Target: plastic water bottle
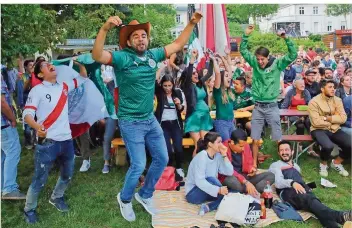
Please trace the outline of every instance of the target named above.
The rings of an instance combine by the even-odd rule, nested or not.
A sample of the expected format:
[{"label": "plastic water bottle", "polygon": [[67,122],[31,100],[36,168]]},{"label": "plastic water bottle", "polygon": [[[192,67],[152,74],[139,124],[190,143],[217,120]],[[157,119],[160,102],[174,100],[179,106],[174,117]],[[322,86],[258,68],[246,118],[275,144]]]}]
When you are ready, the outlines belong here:
[{"label": "plastic water bottle", "polygon": [[273,194],[271,186],[269,181],[267,181],[267,184],[265,188],[264,189],[263,195],[265,207],[267,208],[271,208],[273,203]]}]

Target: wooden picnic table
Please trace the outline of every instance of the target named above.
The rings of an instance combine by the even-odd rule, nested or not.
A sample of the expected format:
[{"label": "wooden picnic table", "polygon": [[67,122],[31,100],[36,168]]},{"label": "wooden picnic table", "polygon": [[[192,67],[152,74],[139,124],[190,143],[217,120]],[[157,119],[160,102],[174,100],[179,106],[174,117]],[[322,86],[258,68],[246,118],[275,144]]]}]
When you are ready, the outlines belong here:
[{"label": "wooden picnic table", "polygon": [[298,116],[302,117],[303,116],[307,116],[309,115],[308,111],[302,111],[290,109],[280,109],[280,115],[281,117],[290,116]]},{"label": "wooden picnic table", "polygon": [[[293,116],[304,117],[309,115],[308,111],[302,111],[291,109],[280,109],[280,117],[291,117]],[[287,120],[287,134],[289,134],[290,126],[294,125],[296,121],[291,124],[289,120]]]},{"label": "wooden picnic table", "polygon": [[[235,119],[246,118],[250,118],[252,115],[252,113],[248,111],[241,112],[239,111],[234,111],[234,117]],[[216,117],[216,112],[214,111],[210,111],[210,115],[212,119],[215,119]],[[184,121],[185,119],[185,115],[183,112],[181,116]]]}]

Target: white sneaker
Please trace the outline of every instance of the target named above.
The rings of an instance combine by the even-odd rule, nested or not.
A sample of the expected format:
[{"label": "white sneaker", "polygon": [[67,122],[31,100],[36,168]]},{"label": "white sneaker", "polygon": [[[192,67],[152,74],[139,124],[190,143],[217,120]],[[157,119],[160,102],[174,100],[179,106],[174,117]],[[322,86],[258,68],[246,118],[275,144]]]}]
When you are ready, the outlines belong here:
[{"label": "white sneaker", "polygon": [[319,173],[322,177],[327,177],[328,175],[328,170],[327,172],[328,166],[326,165],[324,165],[320,163],[320,167],[318,168],[320,168]]},{"label": "white sneaker", "polygon": [[127,221],[132,222],[136,220],[136,217],[132,207],[132,203],[123,203],[120,197],[120,193],[118,193],[117,198],[118,203],[120,208],[121,214]]},{"label": "white sneaker", "polygon": [[335,164],[334,162],[334,158],[331,163],[331,167],[334,169],[338,172],[339,172],[339,174],[345,177],[349,176],[349,174],[344,168],[342,164]]},{"label": "white sneaker", "polygon": [[183,179],[185,176],[184,172],[182,168],[178,168],[180,169],[176,169],[176,171],[180,177],[181,176]]},{"label": "white sneaker", "polygon": [[80,172],[85,172],[89,170],[90,166],[90,160],[83,160],[82,167],[81,165]]},{"label": "white sneaker", "polygon": [[138,192],[136,193],[135,194],[135,198],[141,205],[142,203],[142,205],[150,215],[156,215],[157,211],[154,205],[154,203],[152,197],[147,199],[141,197]]}]

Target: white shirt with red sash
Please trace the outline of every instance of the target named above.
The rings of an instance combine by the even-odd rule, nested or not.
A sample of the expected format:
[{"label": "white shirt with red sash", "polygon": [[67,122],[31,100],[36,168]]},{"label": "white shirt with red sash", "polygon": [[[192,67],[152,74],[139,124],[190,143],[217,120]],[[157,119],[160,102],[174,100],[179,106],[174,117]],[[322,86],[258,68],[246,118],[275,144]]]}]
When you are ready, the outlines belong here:
[{"label": "white shirt with red sash", "polygon": [[[53,122],[47,130],[47,134],[46,138],[51,139],[57,141],[63,141],[68,140],[72,138],[71,131],[69,123],[68,110],[68,101],[67,96],[68,92],[76,88],[85,81],[85,78],[79,76],[71,81],[63,83],[59,83],[57,82],[53,84],[49,82],[45,81],[31,89],[25,107],[23,114],[23,119],[26,115],[30,115],[34,118],[36,115],[37,119],[37,123],[41,124],[41,125],[45,122],[49,121]],[[61,113],[56,112],[57,117],[48,119],[49,114],[52,118],[52,113],[58,103],[62,103],[63,107]],[[68,89],[64,89],[65,86]]]}]

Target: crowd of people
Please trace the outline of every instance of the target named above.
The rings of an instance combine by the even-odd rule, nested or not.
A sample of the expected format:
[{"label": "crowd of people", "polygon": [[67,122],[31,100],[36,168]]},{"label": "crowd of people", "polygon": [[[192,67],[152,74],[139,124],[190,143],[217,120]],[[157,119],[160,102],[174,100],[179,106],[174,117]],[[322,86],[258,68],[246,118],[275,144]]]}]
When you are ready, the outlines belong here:
[{"label": "crowd of people", "polygon": [[[166,166],[175,166],[177,175],[186,179],[185,189],[186,199],[191,204],[201,204],[200,215],[217,209],[223,197],[232,191],[259,197],[267,183],[274,184],[283,201],[290,202],[297,210],[302,209],[313,213],[325,227],[337,227],[347,221],[351,221],[351,211],[335,211],[322,204],[303,181],[298,165],[293,162],[293,152],[290,142],[282,141],[282,129],[279,109],[296,109],[300,106],[307,106],[309,117],[291,117],[287,120],[296,125],[296,135],[311,134],[318,146],[309,150],[310,154],[320,157],[319,173],[323,178],[328,176],[328,165],[344,177],[350,176],[341,162],[351,160],[351,97],[352,61],[351,50],[325,52],[320,48],[309,47],[307,53],[302,45],[297,52],[293,42],[280,31],[277,35],[284,40],[289,50],[284,56],[273,56],[266,47],[259,47],[253,54],[248,49],[248,39],[254,30],[252,24],[245,30],[240,47],[241,57],[231,58],[230,49],[224,50],[225,55],[205,50],[203,59],[198,58],[198,49],[189,50],[186,45],[192,32],[202,15],[196,12],[179,37],[172,43],[162,48],[148,49],[151,24],[147,23],[141,24],[135,20],[120,28],[120,50],[112,52],[104,50],[105,37],[110,29],[123,24],[119,17],[110,17],[99,31],[91,55],[96,62],[102,64],[103,80],[111,93],[118,87],[117,106],[117,118],[110,116],[105,119],[105,130],[101,136],[104,152],[102,173],[107,174],[110,168],[110,145],[117,127],[124,141],[128,154],[129,168],[126,174],[124,185],[117,197],[122,216],[129,221],[137,220],[132,205],[133,196],[152,216],[158,213],[152,198],[155,186]],[[24,214],[27,223],[37,223],[36,208],[39,194],[47,180],[51,166],[55,163],[61,167],[59,178],[49,202],[62,212],[67,212],[69,208],[64,199],[64,193],[73,175],[75,148],[78,144],[83,157],[81,172],[89,171],[91,154],[89,144],[91,136],[88,131],[76,139],[72,139],[68,115],[67,93],[87,81],[87,71],[84,65],[74,60],[79,72],[71,82],[58,82],[56,78],[58,69],[42,57],[35,60],[19,61],[19,70],[2,68],[2,146],[2,170],[1,185],[2,199],[26,199]],[[24,145],[29,150],[35,146],[35,168],[32,182],[26,195],[20,192],[16,179],[21,150],[21,144],[16,127],[19,115],[23,117]],[[266,125],[271,129],[271,140],[277,142],[280,160],[272,164],[267,172],[258,173],[260,143]],[[193,158],[185,175],[184,168],[182,139],[186,133],[194,142]],[[234,119],[234,111],[252,113],[250,118]],[[336,144],[340,149],[339,155],[330,162],[330,156]],[[146,173],[147,153],[153,159]],[[144,173],[143,183],[138,192],[134,193]],[[252,145],[247,144],[247,135],[253,139]],[[189,61],[184,61],[188,51],[190,57]],[[211,112],[215,112],[215,121],[211,116]]]}]

